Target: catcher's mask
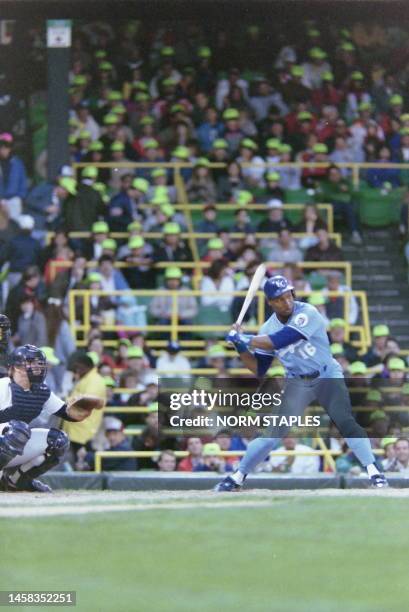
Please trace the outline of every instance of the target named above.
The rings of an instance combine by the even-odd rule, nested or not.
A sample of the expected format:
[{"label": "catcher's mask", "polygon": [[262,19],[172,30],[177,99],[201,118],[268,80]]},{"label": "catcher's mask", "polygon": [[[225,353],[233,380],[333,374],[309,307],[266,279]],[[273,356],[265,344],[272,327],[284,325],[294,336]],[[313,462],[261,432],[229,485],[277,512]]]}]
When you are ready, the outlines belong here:
[{"label": "catcher's mask", "polygon": [[12,367],[20,367],[25,369],[30,383],[42,383],[46,377],[47,371],[47,363],[45,353],[33,345],[26,344],[15,349],[10,355],[9,364]]}]

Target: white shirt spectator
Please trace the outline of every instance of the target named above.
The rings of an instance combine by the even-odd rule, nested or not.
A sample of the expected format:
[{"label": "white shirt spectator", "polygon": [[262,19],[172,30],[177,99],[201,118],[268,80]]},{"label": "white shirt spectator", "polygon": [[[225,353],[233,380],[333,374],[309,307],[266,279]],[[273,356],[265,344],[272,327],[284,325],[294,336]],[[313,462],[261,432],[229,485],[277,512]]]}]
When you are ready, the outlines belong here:
[{"label": "white shirt spectator", "polygon": [[204,276],[201,282],[200,290],[204,292],[214,292],[216,291],[220,293],[219,295],[205,295],[201,298],[203,306],[218,306],[222,311],[226,312],[229,308],[233,299],[232,293],[235,289],[233,279],[229,276],[224,276],[218,287],[216,284],[209,276]]},{"label": "white shirt spectator", "polygon": [[[284,467],[288,461],[289,457],[276,454],[283,448],[280,449],[271,453],[270,458],[267,463],[271,471],[275,470],[280,467],[282,467],[284,472],[295,474],[310,474],[319,472],[320,466],[320,461],[318,456],[296,456],[287,471]],[[310,452],[314,449],[306,445],[297,443],[294,450],[301,452]]]},{"label": "white shirt spectator", "polygon": [[188,359],[183,355],[179,353],[172,355],[167,352],[163,352],[157,360],[156,365],[156,370],[160,372],[160,376],[167,377],[172,377],[179,376],[179,374],[189,374],[191,369],[191,365]]}]

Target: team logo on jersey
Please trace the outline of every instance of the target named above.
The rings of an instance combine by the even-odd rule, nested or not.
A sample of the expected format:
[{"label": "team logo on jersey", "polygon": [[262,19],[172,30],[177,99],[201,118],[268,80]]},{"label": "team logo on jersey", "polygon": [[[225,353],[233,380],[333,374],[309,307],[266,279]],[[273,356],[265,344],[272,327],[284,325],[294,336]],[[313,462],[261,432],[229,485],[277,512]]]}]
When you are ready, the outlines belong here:
[{"label": "team logo on jersey", "polygon": [[301,328],[306,326],[308,322],[308,317],[306,314],[300,313],[294,319],[294,324]]}]

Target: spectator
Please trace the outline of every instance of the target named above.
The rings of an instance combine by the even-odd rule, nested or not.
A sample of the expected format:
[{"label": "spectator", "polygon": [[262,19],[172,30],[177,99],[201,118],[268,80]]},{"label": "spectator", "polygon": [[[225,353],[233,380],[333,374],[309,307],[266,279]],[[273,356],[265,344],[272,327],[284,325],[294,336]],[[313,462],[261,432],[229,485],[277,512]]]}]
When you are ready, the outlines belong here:
[{"label": "spectator", "polygon": [[45,286],[41,278],[40,271],[37,266],[33,266],[29,265],[24,271],[21,281],[14,287],[13,287],[8,295],[6,304],[5,313],[10,319],[12,330],[16,330],[18,317],[20,312],[20,305],[23,299],[27,296],[34,297],[36,301],[35,303],[39,305],[45,300],[46,294]]},{"label": "spectator", "polygon": [[193,472],[197,466],[203,464],[203,444],[200,438],[196,437],[189,437],[187,440],[187,448],[188,456],[182,459],[179,464],[176,470],[186,472]]},{"label": "spectator", "polygon": [[247,208],[239,208],[234,212],[235,221],[230,230],[232,233],[236,232],[240,233],[250,234],[255,232],[255,229],[251,222],[251,219],[246,209]]},{"label": "spectator", "polygon": [[73,259],[74,255],[72,248],[73,244],[70,240],[67,233],[61,230],[57,230],[49,246],[42,251],[41,257],[44,270],[44,279],[48,286],[53,283],[58,275],[63,273],[67,270],[66,263]]},{"label": "spectator", "polygon": [[[280,449],[271,453],[267,464],[265,467],[266,471],[282,473],[303,474],[313,474],[320,472],[320,460],[318,456],[292,455],[286,456],[280,455]],[[293,437],[285,436],[282,441],[282,450],[300,453],[310,453],[314,450],[309,446],[300,443]]]},{"label": "spectator", "polygon": [[409,439],[405,438],[401,438],[396,441],[394,445],[395,457],[388,465],[388,471],[393,472],[397,472],[401,473],[405,475],[409,473]]},{"label": "spectator", "polygon": [[358,227],[358,223],[355,210],[355,205],[352,198],[352,191],[351,187],[343,177],[339,169],[335,166],[331,166],[328,170],[326,180],[321,182],[317,195],[321,201],[330,202],[333,206],[335,215],[340,214],[346,222],[352,235],[352,242],[356,244],[361,244],[362,242]]},{"label": "spectator", "polygon": [[212,472],[223,473],[226,471],[231,471],[231,467],[229,466],[230,470],[226,470],[226,464],[224,460],[220,455],[221,451],[220,446],[216,443],[208,443],[203,446],[202,458],[202,462],[197,464],[193,468],[193,472]]},{"label": "spectator", "polygon": [[141,216],[139,211],[138,204],[143,202],[145,194],[148,192],[149,184],[146,180],[141,178],[133,179],[131,174],[123,174],[120,180],[120,191],[112,197],[108,205],[108,209],[106,213],[106,219],[112,232],[121,232],[126,231],[127,227],[134,219],[138,220]]},{"label": "spectator", "polygon": [[9,288],[14,287],[21,279],[23,273],[26,268],[31,265],[39,265],[41,247],[38,241],[31,235],[34,228],[34,219],[29,215],[20,215],[18,222],[21,231],[10,241],[3,256],[5,260],[10,262],[8,278]]},{"label": "spectator", "polygon": [[176,471],[176,467],[177,461],[175,454],[173,450],[163,450],[160,454],[157,463],[157,467],[158,471],[163,472],[172,472]]},{"label": "spectator", "polygon": [[[280,167],[280,185],[282,189],[290,191],[300,189],[301,185],[300,176],[301,178],[301,170],[296,167],[289,166],[287,167]],[[292,147],[288,144],[284,143],[280,145],[280,161],[283,165],[293,161],[292,156]]]},{"label": "spectator", "polygon": [[[173,300],[171,295],[158,295],[153,297],[150,303],[150,313],[156,320],[158,325],[170,325],[172,320]],[[197,315],[198,310],[196,298],[192,296],[186,296],[182,295],[177,297],[177,302],[176,306],[178,315],[178,325],[192,325],[194,317]],[[178,291],[182,289],[182,280],[183,276],[181,268],[176,267],[167,267],[164,277],[165,281],[165,285],[164,289],[171,291]]]},{"label": "spectator", "polygon": [[195,162],[192,177],[186,185],[187,196],[190,203],[214,203],[216,200],[216,187],[212,178],[209,166],[209,161],[205,158],[200,158]]},{"label": "spectator", "polygon": [[167,348],[159,357],[156,363],[156,370],[161,373],[161,376],[168,377],[177,377],[190,374],[191,365],[187,357],[180,353],[181,348],[178,342],[174,341],[169,341]]},{"label": "spectator", "polygon": [[[91,394],[106,400],[106,386],[104,380],[97,370],[91,358],[84,354],[78,354],[71,365],[76,382],[72,390],[71,397],[83,394]],[[72,455],[72,461],[77,451],[93,439],[102,421],[103,413],[99,410],[93,410],[91,415],[81,422],[64,422],[64,430],[70,438]]]},{"label": "spectator", "polygon": [[75,350],[75,344],[71,329],[64,311],[61,300],[51,297],[48,298],[45,310],[45,314],[47,329],[47,333],[49,344],[53,349],[56,357],[59,363],[54,365],[53,370],[53,377],[57,390],[61,391],[63,387],[63,378],[67,368],[69,359]]},{"label": "spectator", "polygon": [[230,161],[226,168],[226,172],[219,176],[217,184],[217,196],[219,201],[223,203],[232,201],[239,192],[245,189],[245,182],[240,164],[236,161]]},{"label": "spectator", "polygon": [[43,236],[45,230],[52,230],[56,229],[62,210],[64,201],[68,198],[72,191],[73,182],[63,180],[70,177],[62,177],[54,184],[42,183],[32,188],[27,197],[26,202],[26,209],[29,215],[33,217],[35,225],[35,231],[39,237]]},{"label": "spectator", "polygon": [[357,352],[350,342],[346,342],[346,331],[347,325],[346,321],[342,318],[335,318],[330,320],[329,329],[329,339],[331,344],[336,343],[341,345],[342,349],[345,354],[346,358],[351,362],[356,361],[357,357]]},{"label": "spectator", "polygon": [[192,261],[193,257],[190,248],[181,237],[181,226],[177,223],[171,222],[165,224],[162,231],[164,236],[162,241],[158,245],[154,253],[154,260],[158,262],[177,262]]},{"label": "spectator", "polygon": [[281,200],[275,199],[271,199],[267,204],[267,217],[261,220],[258,225],[257,230],[258,232],[269,233],[277,233],[283,229],[291,229],[291,225],[289,221],[284,218],[284,213],[283,204]]},{"label": "spectator", "polygon": [[339,270],[333,270],[327,273],[327,286],[323,290],[323,294],[328,297],[327,308],[327,313],[330,319],[344,318],[345,306],[345,301],[349,298],[349,324],[354,325],[357,323],[359,315],[359,308],[357,300],[354,295],[345,298],[341,296],[337,297],[333,297],[329,296],[329,292],[338,292],[343,294],[352,292],[350,287],[344,284],[341,284],[342,274]]},{"label": "spectator", "polygon": [[[201,300],[203,306],[211,306],[219,308],[222,312],[228,312],[233,299],[234,283],[232,276],[232,271],[223,260],[214,260],[202,279],[200,288],[203,293]],[[217,295],[206,295],[207,292],[217,292]]]},{"label": "spectator", "polygon": [[291,232],[288,228],[281,228],[278,233],[278,239],[268,255],[268,261],[287,263],[297,263],[303,260],[303,256],[301,251],[298,247],[296,242],[293,238]]},{"label": "spectator", "polygon": [[17,322],[17,329],[16,336],[13,338],[15,345],[20,345],[29,344],[37,346],[43,346],[48,345],[48,342],[46,320],[44,316],[36,307],[36,301],[34,296],[25,295],[20,302],[20,315]]},{"label": "spectator", "polygon": [[[400,170],[397,168],[371,168],[367,170],[366,179],[370,186],[376,188],[381,188],[386,183],[390,183],[391,187],[394,188],[399,187],[401,182],[400,177]],[[387,164],[391,162],[391,152],[387,146],[383,145],[379,149],[376,161],[381,164]]]},{"label": "spectator", "polygon": [[206,355],[206,359],[208,363],[208,367],[216,369],[216,373],[212,376],[215,378],[228,378],[227,365],[227,356],[226,352],[221,344],[212,344],[207,350]]},{"label": "spectator", "polygon": [[212,204],[207,204],[203,209],[203,219],[195,225],[195,230],[199,233],[218,233],[221,229],[219,224],[217,220],[217,211],[216,207]]},{"label": "spectator", "polygon": [[384,324],[378,324],[372,329],[373,342],[372,346],[368,350],[363,356],[362,360],[366,365],[368,367],[372,367],[382,362],[384,352],[387,340],[390,334],[390,331],[388,326]]},{"label": "spectator", "polygon": [[385,472],[389,472],[394,464],[396,459],[395,445],[397,441],[397,437],[386,437],[381,440],[380,446],[384,450],[385,456],[382,460],[382,465]]},{"label": "spectator", "polygon": [[100,284],[103,291],[111,292],[119,290],[129,290],[129,286],[120,270],[114,268],[114,260],[112,256],[108,255],[102,255],[98,261],[98,267],[97,272],[101,275]]},{"label": "spectator", "polygon": [[309,247],[305,254],[305,261],[319,261],[323,262],[328,261],[342,261],[343,257],[341,249],[334,244],[329,238],[328,231],[324,228],[316,229],[317,245]]},{"label": "spectator", "polygon": [[102,218],[105,212],[105,207],[99,193],[89,185],[82,181],[77,187],[74,179],[70,179],[70,184],[66,178],[63,184],[70,189],[71,196],[64,200],[63,209],[63,218],[66,231],[89,231],[93,223]]},{"label": "spectator", "polygon": [[[113,452],[126,452],[132,450],[130,439],[124,432],[124,426],[120,419],[112,416],[104,418],[104,432],[107,443],[105,450]],[[130,457],[111,457],[107,458],[103,458],[103,467],[104,471],[134,471],[138,467],[136,458]],[[91,470],[95,469],[95,453],[91,451],[86,452],[84,459],[82,448],[77,453],[77,458],[76,469],[84,470],[84,465],[89,467]]]},{"label": "spectator", "polygon": [[196,131],[201,150],[206,154],[211,150],[215,140],[223,136],[223,124],[219,120],[217,110],[212,107],[206,108],[206,118],[205,122],[199,125]]},{"label": "spectator", "polygon": [[331,65],[326,61],[327,53],[319,47],[314,47],[310,49],[308,54],[309,60],[302,65],[304,72],[302,79],[303,84],[310,89],[315,89],[320,87],[324,73],[331,72]]},{"label": "spectator", "polygon": [[12,151],[13,145],[13,136],[9,133],[2,133],[0,136],[0,206],[5,213],[12,219],[17,221],[22,211],[22,203],[27,194],[27,179],[25,167],[23,163],[18,156],[14,155]]},{"label": "spectator", "polygon": [[246,186],[250,189],[263,186],[264,182],[263,179],[265,171],[265,166],[263,158],[255,153],[258,148],[256,142],[250,138],[244,138],[240,143],[239,152],[240,154],[237,160],[242,169],[242,175]]},{"label": "spectator", "polygon": [[285,193],[284,189],[280,185],[280,175],[278,172],[269,170],[265,176],[266,182],[266,186],[261,195],[257,197],[257,201],[264,202],[268,203],[269,201],[274,200],[285,201]]},{"label": "spectator", "polygon": [[127,246],[128,248],[128,254],[123,257],[123,261],[129,265],[124,270],[124,277],[131,288],[137,288],[142,287],[149,289],[155,287],[155,272],[152,267],[153,263],[153,253],[150,247],[141,236],[135,235],[129,239]]}]

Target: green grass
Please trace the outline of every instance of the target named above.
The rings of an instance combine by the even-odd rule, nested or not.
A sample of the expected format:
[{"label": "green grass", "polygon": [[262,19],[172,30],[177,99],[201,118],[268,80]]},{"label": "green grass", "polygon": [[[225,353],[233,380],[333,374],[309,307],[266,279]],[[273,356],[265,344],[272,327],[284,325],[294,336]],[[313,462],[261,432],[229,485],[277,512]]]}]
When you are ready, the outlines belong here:
[{"label": "green grass", "polygon": [[200,509],[200,500],[195,509],[157,510],[67,517],[2,519],[0,575],[2,590],[77,590],[77,611],[206,612],[214,611],[277,612],[388,612],[407,609],[409,597],[408,564],[408,505],[406,499],[370,498],[305,498],[301,496],[290,498],[272,498],[271,507]]}]

